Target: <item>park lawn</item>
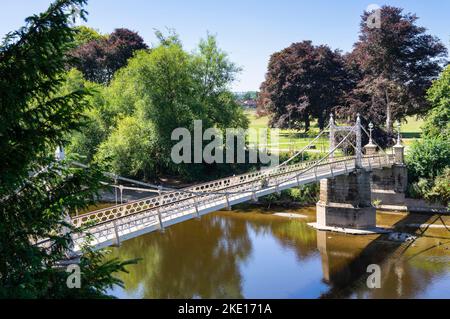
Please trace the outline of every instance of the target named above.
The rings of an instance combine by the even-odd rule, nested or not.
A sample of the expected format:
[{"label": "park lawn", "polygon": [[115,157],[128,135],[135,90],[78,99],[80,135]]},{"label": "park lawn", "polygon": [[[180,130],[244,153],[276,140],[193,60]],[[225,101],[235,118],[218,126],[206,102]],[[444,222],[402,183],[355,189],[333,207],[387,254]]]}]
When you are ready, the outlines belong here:
[{"label": "park lawn", "polygon": [[[319,130],[316,123],[312,123],[311,133],[307,136],[294,130],[281,130],[279,138],[279,148],[284,151],[291,150],[298,150],[308,145],[313,139],[312,134],[318,134]],[[424,122],[424,121],[413,116],[406,118],[406,121],[402,123],[401,130],[405,146],[410,146],[415,140],[419,139],[422,132],[421,128]],[[268,116],[257,117],[255,110],[246,110],[245,113],[250,121],[249,128],[254,129],[268,128]],[[315,143],[318,150],[328,149],[329,143],[327,139],[320,139]]]}]

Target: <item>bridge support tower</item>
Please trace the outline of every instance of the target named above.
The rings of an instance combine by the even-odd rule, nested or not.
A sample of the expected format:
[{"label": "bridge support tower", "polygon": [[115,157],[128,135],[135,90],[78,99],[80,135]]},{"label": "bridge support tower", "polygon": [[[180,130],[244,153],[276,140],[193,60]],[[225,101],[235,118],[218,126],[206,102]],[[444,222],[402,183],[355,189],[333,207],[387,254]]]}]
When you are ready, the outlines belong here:
[{"label": "bridge support tower", "polygon": [[339,176],[332,178],[321,180],[320,185],[320,199],[316,206],[317,221],[314,227],[325,230],[333,228],[346,228],[360,230],[368,230],[376,227],[376,208],[372,205],[371,190],[371,173],[362,167],[362,156],[361,121],[359,115],[358,116],[356,125],[353,129],[356,137],[356,151],[355,171],[348,174]]}]

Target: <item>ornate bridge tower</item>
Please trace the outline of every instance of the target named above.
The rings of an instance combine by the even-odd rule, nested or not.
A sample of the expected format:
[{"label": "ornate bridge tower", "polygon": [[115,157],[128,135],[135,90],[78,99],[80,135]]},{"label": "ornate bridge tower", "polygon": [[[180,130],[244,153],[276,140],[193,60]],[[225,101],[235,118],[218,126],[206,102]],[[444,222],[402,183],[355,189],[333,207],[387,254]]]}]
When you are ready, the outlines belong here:
[{"label": "ornate bridge tower", "polygon": [[352,130],[355,134],[356,138],[356,145],[355,170],[347,175],[343,175],[332,178],[320,180],[320,199],[316,206],[317,210],[317,219],[316,228],[324,230],[329,230],[336,227],[341,228],[361,229],[368,230],[372,229],[376,227],[376,208],[372,205],[371,190],[371,172],[363,168],[362,162],[363,158],[362,151],[362,133],[361,120],[358,113],[356,126],[352,127],[340,127],[335,125],[333,117],[330,120],[330,145],[332,151],[334,148],[334,133],[340,130],[348,131]]}]

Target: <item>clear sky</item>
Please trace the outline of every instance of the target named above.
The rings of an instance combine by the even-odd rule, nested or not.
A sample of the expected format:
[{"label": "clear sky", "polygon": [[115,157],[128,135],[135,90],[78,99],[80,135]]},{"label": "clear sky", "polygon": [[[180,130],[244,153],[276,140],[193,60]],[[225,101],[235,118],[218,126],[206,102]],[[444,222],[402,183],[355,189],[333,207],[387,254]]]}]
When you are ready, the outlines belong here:
[{"label": "clear sky", "polygon": [[[288,46],[292,43],[304,40],[312,40],[314,44],[327,44],[333,48],[349,51],[358,37],[360,16],[369,4],[383,5],[387,4],[404,8],[406,12],[416,13],[419,18],[418,24],[427,28],[429,33],[438,36],[450,49],[450,0],[386,0],[382,1],[370,0],[345,0],[339,1],[313,0],[146,0],[89,0],[87,8],[89,15],[87,25],[107,34],[118,27],[125,27],[137,31],[149,45],[156,42],[153,29],[174,28],[180,36],[186,50],[193,50],[201,37],[205,36],[207,31],[217,36],[220,47],[229,53],[231,60],[244,69],[237,80],[233,85],[233,89],[237,91],[257,90],[264,79],[268,61],[271,54]],[[21,26],[25,17],[45,9],[51,0],[2,0],[0,6],[0,37]]]}]

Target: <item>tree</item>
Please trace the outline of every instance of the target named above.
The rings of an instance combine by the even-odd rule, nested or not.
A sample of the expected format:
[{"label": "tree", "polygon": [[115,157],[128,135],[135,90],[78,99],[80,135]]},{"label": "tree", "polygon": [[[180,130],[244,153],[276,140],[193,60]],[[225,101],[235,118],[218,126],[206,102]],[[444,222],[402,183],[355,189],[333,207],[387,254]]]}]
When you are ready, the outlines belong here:
[{"label": "tree", "polygon": [[65,76],[64,81],[60,87],[58,94],[64,95],[77,90],[85,90],[91,93],[84,98],[89,107],[83,111],[84,118],[79,121],[83,121],[83,125],[75,131],[71,132],[68,138],[70,142],[65,149],[68,154],[81,154],[86,158],[85,161],[90,162],[97,151],[99,144],[107,138],[108,124],[106,111],[103,91],[105,90],[103,86],[99,84],[86,81],[80,71],[72,68]]},{"label": "tree", "polygon": [[438,80],[436,80],[428,91],[427,98],[433,108],[429,112],[426,117],[426,121],[424,126],[422,129],[425,136],[441,136],[448,139],[450,138],[450,66],[447,66]]},{"label": "tree", "polygon": [[[67,274],[59,263],[67,257],[72,244],[71,233],[77,230],[63,220],[68,213],[77,209],[82,209],[95,198],[100,186],[99,180],[102,175],[98,165],[86,170],[70,168],[67,163],[57,163],[50,155],[57,146],[63,144],[69,132],[80,127],[86,102],[86,93],[83,89],[59,95],[66,65],[70,62],[66,54],[73,43],[76,32],[70,26],[77,11],[83,19],[85,0],[56,0],[44,13],[27,18],[26,26],[15,32],[9,33],[0,47],[0,149],[0,229],[0,298],[26,298],[105,297],[106,289],[121,282],[111,275],[117,271],[125,271],[125,264],[117,261],[103,262],[103,252],[86,251],[79,263],[82,279],[82,289],[70,290],[66,284]],[[38,241],[48,237],[50,246],[46,248],[36,245]]]},{"label": "tree", "polygon": [[265,81],[261,87],[261,97],[271,101],[267,104],[270,115],[270,125],[281,128],[303,128],[307,131],[310,126],[310,122],[312,118],[318,119],[319,127],[323,128],[332,108],[338,104],[347,84],[347,78],[342,57],[338,51],[333,51],[326,45],[314,46],[309,40],[294,44],[289,47],[271,56]]},{"label": "tree", "polygon": [[86,44],[87,43],[98,40],[106,39],[108,37],[101,34],[96,30],[85,26],[77,26],[76,28],[75,26],[76,33],[74,39],[74,47],[78,48],[79,47]]},{"label": "tree", "polygon": [[236,75],[242,70],[229,60],[227,53],[222,50],[218,47],[216,38],[208,33],[207,38],[201,40],[198,47],[198,51],[193,58],[193,68],[194,78],[198,88],[197,93],[201,104],[205,105],[208,113],[207,117],[211,119],[212,123],[219,128],[224,129],[231,127],[240,127],[244,128],[248,127],[248,122],[236,100],[230,91],[229,85],[235,80]]},{"label": "tree", "polygon": [[[184,51],[179,41],[167,40],[166,36],[160,35],[163,39],[163,43],[148,51],[139,51],[129,60],[128,65],[117,72],[109,86],[104,89],[105,103],[100,112],[104,114],[104,127],[108,128],[108,137],[100,144],[97,160],[112,162],[112,168],[124,175],[141,177],[154,179],[162,174],[178,175],[189,178],[193,177],[210,176],[205,165],[175,165],[171,160],[171,150],[176,141],[172,141],[172,132],[177,128],[186,128],[192,132],[194,120],[202,120],[204,128],[248,127],[248,120],[229,89],[229,85],[234,78],[238,68],[228,60],[227,54],[218,48],[215,38],[210,36],[200,42],[198,50],[192,54]],[[171,39],[178,39],[177,35],[172,34]],[[134,138],[131,133],[143,138]]]},{"label": "tree", "polygon": [[137,116],[128,116],[118,121],[117,127],[101,145],[95,159],[99,162],[109,162],[112,169],[119,175],[137,177],[145,180],[157,178],[155,168],[157,161],[154,160],[159,157],[156,151],[157,149],[155,134],[151,123],[143,120]]},{"label": "tree", "polygon": [[257,100],[256,113],[259,116],[265,116],[269,114],[269,109],[270,109],[274,106],[270,106],[271,101],[269,92],[266,88],[267,84],[265,80],[261,85]]},{"label": "tree", "polygon": [[416,25],[417,16],[410,14],[404,14],[402,9],[389,6],[383,6],[380,11],[381,15],[381,27],[377,28],[367,24],[367,20],[372,12],[364,12],[360,26],[360,35],[359,40],[354,46],[354,50],[348,57],[352,66],[360,69],[356,74],[357,78],[355,88],[348,94],[344,109],[340,107],[340,114],[344,117],[358,112],[372,119],[377,125],[385,121],[387,133],[392,132],[392,124],[394,119],[400,120],[409,115],[424,114],[431,108],[425,97],[426,91],[441,70],[447,50],[439,39],[425,33],[426,29]]},{"label": "tree", "polygon": [[135,51],[148,48],[143,39],[137,33],[126,29],[122,28],[116,30],[106,38],[95,39],[84,44],[75,49],[72,54],[76,59],[73,65],[82,72],[86,79],[93,82],[104,84],[108,84],[111,80],[115,72],[127,64],[128,59],[132,57]]}]

